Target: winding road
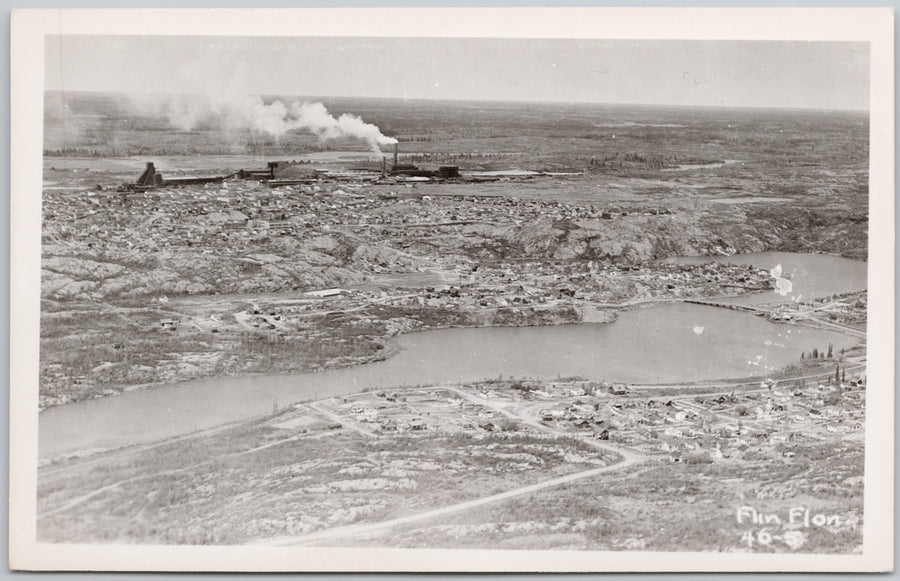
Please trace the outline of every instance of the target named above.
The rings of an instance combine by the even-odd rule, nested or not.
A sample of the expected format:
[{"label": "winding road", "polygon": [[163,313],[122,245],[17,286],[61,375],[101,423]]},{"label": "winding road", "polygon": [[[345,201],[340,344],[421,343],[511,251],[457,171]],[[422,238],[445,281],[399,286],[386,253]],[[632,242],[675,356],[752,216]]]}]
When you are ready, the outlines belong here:
[{"label": "winding road", "polygon": [[471,402],[488,408],[506,417],[526,424],[540,431],[561,436],[577,438],[599,450],[617,454],[620,459],[611,464],[517,488],[508,491],[415,514],[379,522],[343,526],[296,536],[284,536],[260,540],[256,544],[279,546],[295,546],[325,540],[366,535],[390,529],[395,527],[451,514],[529,494],[584,479],[625,469],[649,461],[651,457],[611,443],[590,438],[581,438],[570,433],[557,430],[541,423],[531,414],[517,414],[508,410],[506,405],[497,401],[481,397],[460,389],[445,386],[440,389],[454,393]]},{"label": "winding road", "polygon": [[459,512],[532,493],[564,484],[610,472],[617,471],[636,464],[642,460],[626,458],[614,464],[580,472],[515,489],[509,491],[416,514],[375,523],[343,526],[298,536],[286,536],[258,541],[257,544],[276,546],[295,546],[316,541],[364,535],[382,531],[398,526]]}]

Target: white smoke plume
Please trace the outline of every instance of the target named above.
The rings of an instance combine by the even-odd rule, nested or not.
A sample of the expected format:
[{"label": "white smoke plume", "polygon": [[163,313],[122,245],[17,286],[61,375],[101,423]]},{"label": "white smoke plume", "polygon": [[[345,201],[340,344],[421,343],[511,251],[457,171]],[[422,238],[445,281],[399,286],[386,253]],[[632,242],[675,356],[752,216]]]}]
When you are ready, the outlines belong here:
[{"label": "white smoke plume", "polygon": [[336,118],[330,114],[322,103],[316,102],[312,103],[294,102],[290,109],[288,124],[291,128],[304,129],[309,130],[323,139],[345,136],[352,136],[365,140],[378,153],[380,146],[391,145],[397,143],[396,139],[383,135],[379,128],[373,124],[364,122],[360,117],[350,114],[343,114]]},{"label": "white smoke plume", "polygon": [[206,98],[173,98],[160,103],[162,114],[166,115],[173,126],[184,131],[192,130],[204,125],[216,126],[237,131],[247,130],[267,134],[277,138],[292,130],[305,130],[324,140],[346,137],[353,137],[365,141],[374,152],[381,155],[380,147],[397,143],[396,139],[384,135],[376,125],[363,121],[360,117],[345,113],[335,118],[322,103],[296,101],[287,106],[280,101],[266,103],[258,96],[230,97],[207,96]]}]

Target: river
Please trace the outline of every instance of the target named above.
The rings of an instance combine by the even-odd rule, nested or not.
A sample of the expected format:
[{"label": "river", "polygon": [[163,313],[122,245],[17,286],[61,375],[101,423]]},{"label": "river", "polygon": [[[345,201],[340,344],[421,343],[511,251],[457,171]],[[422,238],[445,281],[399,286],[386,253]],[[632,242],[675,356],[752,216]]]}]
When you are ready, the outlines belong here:
[{"label": "river", "polygon": [[[385,361],[344,369],[292,375],[232,377],[198,380],[51,408],[39,413],[39,455],[42,459],[73,452],[147,442],[266,414],[274,408],[301,400],[351,393],[370,387],[466,382],[502,376],[545,378],[576,375],[627,383],[666,383],[757,376],[798,360],[801,352],[833,344],[835,350],[857,344],[857,339],[839,333],[771,322],[748,313],[685,303],[655,305],[626,311],[613,323],[537,327],[448,329],[405,334],[396,338],[401,352]],[[859,284],[860,266],[865,289],[865,262],[852,265],[814,258],[803,268],[799,256],[779,252],[728,258],[732,262],[743,259],[767,270],[779,262],[805,292],[831,293]],[[829,280],[828,272],[839,275],[837,281]],[[786,299],[774,292],[766,298]]]}]

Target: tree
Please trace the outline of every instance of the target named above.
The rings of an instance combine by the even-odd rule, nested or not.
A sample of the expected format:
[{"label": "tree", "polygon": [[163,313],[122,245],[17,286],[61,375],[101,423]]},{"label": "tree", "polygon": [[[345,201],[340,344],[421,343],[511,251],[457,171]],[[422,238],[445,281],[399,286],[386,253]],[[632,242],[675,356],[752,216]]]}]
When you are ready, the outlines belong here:
[{"label": "tree", "polygon": [[827,356],[829,359],[833,357],[833,346],[830,342],[828,345]]},{"label": "tree", "polygon": [[817,348],[813,348],[812,354],[812,358],[814,359],[818,359],[818,350]]},{"label": "tree", "polygon": [[836,366],[835,375],[834,379],[835,383],[840,383],[840,366]]}]

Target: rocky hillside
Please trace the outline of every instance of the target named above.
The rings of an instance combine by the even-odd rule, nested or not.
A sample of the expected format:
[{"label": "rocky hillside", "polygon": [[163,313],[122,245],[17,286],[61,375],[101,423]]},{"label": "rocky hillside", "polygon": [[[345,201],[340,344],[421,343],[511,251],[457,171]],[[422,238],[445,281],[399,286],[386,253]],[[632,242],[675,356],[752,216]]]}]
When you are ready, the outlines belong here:
[{"label": "rocky hillside", "polygon": [[300,291],[357,284],[380,272],[415,272],[423,268],[510,260],[599,261],[622,265],[635,265],[654,259],[680,255],[715,255],[776,250],[832,253],[862,260],[866,257],[866,220],[798,208],[779,213],[767,206],[762,209],[710,209],[694,213],[625,213],[610,219],[554,219],[543,217],[519,224],[473,223],[421,230],[394,229],[382,235],[344,230],[303,229],[298,235],[261,236],[251,241],[246,250],[172,245],[151,254],[109,246],[101,250],[46,243],[42,263],[42,295],[49,299],[130,298],[152,295]]}]

